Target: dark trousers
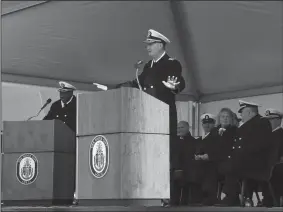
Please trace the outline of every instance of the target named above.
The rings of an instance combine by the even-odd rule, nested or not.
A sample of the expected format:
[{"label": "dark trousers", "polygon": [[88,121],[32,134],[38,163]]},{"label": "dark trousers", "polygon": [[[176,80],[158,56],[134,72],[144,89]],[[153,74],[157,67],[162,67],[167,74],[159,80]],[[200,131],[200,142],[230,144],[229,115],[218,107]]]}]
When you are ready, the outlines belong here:
[{"label": "dark trousers", "polygon": [[[277,164],[274,168],[271,179],[270,178],[271,185],[273,189],[275,197],[278,204],[280,201],[280,197],[283,196],[283,163],[279,163],[281,164]],[[266,206],[274,206],[273,201],[272,195],[271,194],[267,183],[266,183],[262,185],[264,199],[263,200],[263,204]]]},{"label": "dark trousers", "polygon": [[[241,185],[240,183],[242,182],[242,178],[236,175],[226,175],[225,178],[224,182],[223,191],[226,195],[228,199],[232,200],[230,201],[238,200],[238,199],[240,192]],[[248,179],[246,179],[245,191],[244,196],[250,198],[251,200],[253,192],[257,186],[258,185],[256,181]]]},{"label": "dark trousers", "polygon": [[[189,176],[190,174],[189,179],[191,183],[197,184],[200,186],[200,190],[202,194],[202,202],[205,204],[212,204],[216,201],[217,197],[218,174],[217,170],[217,166],[214,162],[208,161],[194,161],[192,165],[192,169],[190,171]],[[194,196],[195,195],[192,189],[192,196]]]},{"label": "dark trousers", "polygon": [[189,205],[189,203],[193,203],[191,204],[197,203],[201,203],[202,201],[202,196],[201,187],[199,184],[185,183],[184,183],[180,181],[174,181],[170,189],[171,189],[171,205],[176,206],[182,206]]},{"label": "dark trousers", "polygon": [[217,183],[218,177],[217,168],[215,164],[209,162],[205,164],[204,168],[204,174],[202,180],[202,188],[204,200],[204,202],[208,201],[209,202],[214,201],[212,202],[216,201],[217,197]]},{"label": "dark trousers", "polygon": [[[177,167],[174,167],[179,165],[180,164],[175,164],[175,161],[173,161],[176,156],[171,154],[176,154],[174,151],[174,143],[176,142],[177,136],[177,115],[176,108],[175,104],[169,106],[169,124],[170,136],[169,140],[170,152],[170,169],[173,170]],[[178,203],[179,204],[180,193],[181,191],[180,187],[174,178],[173,174],[174,174],[171,170],[170,172],[170,204],[175,205]]]},{"label": "dark trousers", "polygon": [[232,201],[233,201],[237,199],[240,192],[239,181],[239,177],[232,175],[226,175],[225,178],[224,182],[223,191],[226,195],[226,198]]},{"label": "dark trousers", "polygon": [[173,180],[175,179],[171,180],[170,185],[170,204],[175,206],[180,205],[181,201],[182,193],[183,192],[182,189],[183,187],[181,182],[177,180]]},{"label": "dark trousers", "polygon": [[177,113],[175,104],[171,106],[170,105],[169,114],[170,135],[173,136],[177,136]]},{"label": "dark trousers", "polygon": [[282,195],[283,197],[283,163],[279,163],[281,164],[277,164],[274,168],[273,174],[271,179],[271,183],[273,187],[275,195],[279,200]]}]

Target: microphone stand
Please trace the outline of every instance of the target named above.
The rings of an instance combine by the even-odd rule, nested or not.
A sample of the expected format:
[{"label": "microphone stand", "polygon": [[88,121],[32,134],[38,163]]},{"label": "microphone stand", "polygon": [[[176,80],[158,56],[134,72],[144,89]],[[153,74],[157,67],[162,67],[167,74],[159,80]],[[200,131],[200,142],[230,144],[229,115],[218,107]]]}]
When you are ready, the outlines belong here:
[{"label": "microphone stand", "polygon": [[138,71],[139,73],[139,66],[137,63],[136,68],[136,78],[139,89],[140,90],[142,90],[139,80]]},{"label": "microphone stand", "polygon": [[37,117],[42,110],[50,103],[51,103],[52,100],[49,98],[46,102],[40,109],[36,115],[31,117],[26,120],[27,121],[31,120],[32,118]]},{"label": "microphone stand", "polygon": [[38,113],[34,116],[31,116],[31,117],[27,119],[27,121],[31,120],[33,118],[37,117],[39,115],[43,108],[41,108]]}]

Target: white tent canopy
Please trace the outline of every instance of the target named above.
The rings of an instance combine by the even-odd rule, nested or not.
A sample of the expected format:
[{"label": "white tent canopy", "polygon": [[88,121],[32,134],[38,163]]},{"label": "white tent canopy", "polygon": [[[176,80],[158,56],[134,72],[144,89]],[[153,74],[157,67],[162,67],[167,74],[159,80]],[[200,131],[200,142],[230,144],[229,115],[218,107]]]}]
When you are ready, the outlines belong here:
[{"label": "white tent canopy", "polygon": [[147,34],[147,30],[152,28],[166,35],[172,42],[168,47],[169,55],[180,60],[183,67],[183,75],[186,81],[186,87],[179,98],[186,100],[190,99],[204,102],[208,101],[247,96],[283,92],[283,81],[282,52],[283,26],[282,22],[283,2],[253,1],[248,2],[240,1],[222,1],[216,2],[190,1],[60,1],[35,2],[31,1],[2,1],[2,80],[6,81],[56,87],[58,80],[66,80],[72,82],[80,89],[94,90],[93,82],[105,84],[114,84],[135,78],[134,63],[140,59],[144,60],[148,59],[142,42]]}]

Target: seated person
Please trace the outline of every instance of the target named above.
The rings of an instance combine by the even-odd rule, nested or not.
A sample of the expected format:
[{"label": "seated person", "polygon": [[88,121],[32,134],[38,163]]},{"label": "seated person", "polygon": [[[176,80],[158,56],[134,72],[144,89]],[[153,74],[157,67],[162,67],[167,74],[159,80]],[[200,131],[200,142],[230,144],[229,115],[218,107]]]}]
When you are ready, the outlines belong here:
[{"label": "seated person", "polygon": [[239,206],[239,198],[240,188],[239,183],[241,179],[252,179],[263,175],[268,165],[269,153],[267,150],[269,146],[269,138],[271,134],[271,127],[269,122],[261,117],[258,112],[258,105],[254,103],[239,100],[240,108],[238,112],[241,114],[243,124],[236,130],[236,137],[227,157],[224,161],[219,164],[219,170],[225,177],[223,192],[226,196],[221,202],[221,205],[226,206]]},{"label": "seated person", "polygon": [[177,126],[177,138],[173,146],[174,150],[172,152],[173,162],[174,166],[172,179],[171,186],[172,197],[171,202],[172,205],[187,205],[189,196],[189,188],[187,183],[185,183],[184,179],[188,170],[187,169],[189,161],[193,160],[195,149],[195,138],[191,136],[189,129],[189,123],[185,121],[180,121]]},{"label": "seated person", "polygon": [[[216,202],[217,192],[217,168],[213,161],[217,151],[215,146],[217,139],[216,135],[211,132],[215,126],[215,117],[211,114],[206,113],[201,116],[201,120],[204,131],[204,136],[197,141],[194,159],[195,160],[191,162],[191,166],[187,168],[189,169],[188,180],[193,183],[198,184],[201,186],[200,190],[201,194],[202,204],[205,205],[212,205]],[[192,195],[200,196],[195,190]]]},{"label": "seated person", "polygon": [[201,146],[200,150],[195,159],[198,160],[197,166],[199,166],[198,170],[202,170],[200,177],[204,199],[203,202],[204,205],[214,205],[217,200],[217,188],[219,176],[218,171],[218,166],[220,162],[225,160],[228,155],[229,150],[232,146],[235,138],[238,122],[235,118],[234,113],[228,108],[222,108],[219,113],[217,117],[216,124],[218,126],[211,128],[209,135],[202,139]]},{"label": "seated person", "polygon": [[[219,162],[225,160],[228,156],[228,152],[232,147],[234,143],[234,139],[236,138],[236,133],[238,126],[239,125],[238,120],[234,113],[228,108],[222,108],[219,113],[217,117],[216,127],[211,130],[211,134],[217,137],[217,147],[215,150],[213,160]],[[216,146],[215,144],[214,147]]]},{"label": "seated person", "polygon": [[[272,129],[272,135],[269,142],[273,142],[275,146],[276,145],[275,149],[277,150],[277,155],[272,175],[271,179],[271,183],[277,203],[281,202],[280,201],[280,197],[283,196],[283,127],[282,129],[281,124],[283,117],[283,113],[277,110],[273,109],[267,109],[265,113],[265,116],[269,121],[271,125]],[[267,186],[263,189],[263,194],[264,198],[263,201],[263,205],[268,207],[273,206],[274,206],[272,197]]]}]

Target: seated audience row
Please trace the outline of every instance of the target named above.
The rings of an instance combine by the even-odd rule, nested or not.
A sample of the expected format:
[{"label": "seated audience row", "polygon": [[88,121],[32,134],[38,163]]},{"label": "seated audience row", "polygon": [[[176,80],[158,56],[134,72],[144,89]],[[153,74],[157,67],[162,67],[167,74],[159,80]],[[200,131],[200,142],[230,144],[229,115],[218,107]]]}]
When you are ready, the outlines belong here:
[{"label": "seated audience row", "polygon": [[[204,114],[200,117],[204,133],[204,136],[197,138],[192,137],[189,131],[189,124],[184,121],[178,122],[178,139],[176,139],[173,152],[173,168],[171,192],[171,205],[177,205],[197,204],[208,205],[240,206],[241,188],[244,188],[244,204],[253,205],[251,199],[253,193],[259,186],[262,190],[264,198],[262,202],[263,206],[278,206],[283,195],[283,129],[280,127],[283,116],[282,112],[272,109],[267,109],[263,117],[259,113],[257,104],[240,100],[240,107],[238,111],[241,115],[241,124],[236,114],[228,108],[222,108],[217,117],[208,113]],[[220,190],[225,198],[219,198]]]}]

